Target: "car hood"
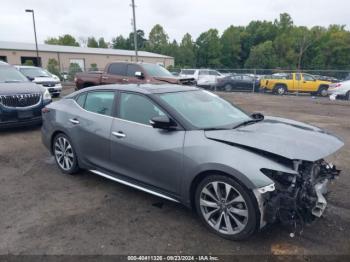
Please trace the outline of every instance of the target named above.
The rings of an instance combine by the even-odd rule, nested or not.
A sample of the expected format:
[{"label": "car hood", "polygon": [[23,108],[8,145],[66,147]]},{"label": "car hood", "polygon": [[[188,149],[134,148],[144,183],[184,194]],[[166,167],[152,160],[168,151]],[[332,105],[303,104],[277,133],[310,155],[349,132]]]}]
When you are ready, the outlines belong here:
[{"label": "car hood", "polygon": [[280,156],[293,160],[317,161],[334,153],[344,145],[340,138],[330,134],[323,130],[316,127],[292,120],[274,117],[266,117],[263,121],[231,130],[205,131],[206,138],[233,145],[234,146],[240,146],[255,151],[261,151]]},{"label": "car hood", "polygon": [[16,82],[14,83],[0,83],[0,95],[5,95],[22,94],[37,93],[42,92],[42,90],[39,86],[34,83],[30,82]]}]

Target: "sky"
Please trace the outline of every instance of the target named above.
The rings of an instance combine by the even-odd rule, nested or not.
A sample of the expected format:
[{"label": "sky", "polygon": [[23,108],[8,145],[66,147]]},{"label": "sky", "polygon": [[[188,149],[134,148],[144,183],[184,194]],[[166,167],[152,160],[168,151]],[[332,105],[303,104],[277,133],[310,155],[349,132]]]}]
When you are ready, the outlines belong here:
[{"label": "sky", "polygon": [[[187,31],[196,39],[201,33],[211,28],[217,28],[221,34],[229,25],[246,25],[253,20],[264,20],[273,21],[282,13],[286,12],[290,14],[296,25],[312,26],[316,25],[327,26],[331,24],[344,24],[349,31],[350,21],[349,15],[350,5],[350,0],[238,0],[135,0],[137,28],[144,30],[147,36],[152,27],[158,23],[162,25],[170,38],[179,41]],[[130,6],[131,0],[1,0],[0,31],[0,41],[33,42],[34,38],[31,13],[25,13],[24,9],[34,9],[36,22],[38,40],[40,44],[49,37],[54,37],[68,33],[79,39],[85,39],[89,36],[102,37],[107,41],[120,34],[127,36],[132,29],[131,23],[132,11]]]}]

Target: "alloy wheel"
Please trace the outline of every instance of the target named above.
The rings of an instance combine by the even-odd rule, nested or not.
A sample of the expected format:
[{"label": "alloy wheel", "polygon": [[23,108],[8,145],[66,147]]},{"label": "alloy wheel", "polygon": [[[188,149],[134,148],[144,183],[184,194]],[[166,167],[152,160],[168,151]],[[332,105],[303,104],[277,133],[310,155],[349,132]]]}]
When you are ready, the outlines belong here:
[{"label": "alloy wheel", "polygon": [[199,203],[202,214],[208,224],[215,230],[223,234],[234,235],[240,233],[245,229],[248,222],[248,210],[247,203],[237,189],[236,189],[231,185],[224,182],[215,181],[207,184],[202,190],[200,194],[200,203]]},{"label": "alloy wheel", "polygon": [[69,141],[64,137],[60,136],[56,140],[54,147],[54,152],[56,160],[58,164],[63,170],[68,171],[73,167],[74,162],[74,158],[75,158],[73,149]]}]

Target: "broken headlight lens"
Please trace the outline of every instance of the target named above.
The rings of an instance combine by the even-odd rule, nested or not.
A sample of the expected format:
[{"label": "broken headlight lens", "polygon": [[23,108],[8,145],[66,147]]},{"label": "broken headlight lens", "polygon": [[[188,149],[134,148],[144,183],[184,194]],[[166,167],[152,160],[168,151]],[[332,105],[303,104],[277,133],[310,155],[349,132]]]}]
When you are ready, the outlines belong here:
[{"label": "broken headlight lens", "polygon": [[292,174],[274,170],[264,168],[260,170],[262,171],[261,172],[267,176],[275,182],[279,184],[285,186],[289,186],[294,180],[295,182],[296,174]]}]

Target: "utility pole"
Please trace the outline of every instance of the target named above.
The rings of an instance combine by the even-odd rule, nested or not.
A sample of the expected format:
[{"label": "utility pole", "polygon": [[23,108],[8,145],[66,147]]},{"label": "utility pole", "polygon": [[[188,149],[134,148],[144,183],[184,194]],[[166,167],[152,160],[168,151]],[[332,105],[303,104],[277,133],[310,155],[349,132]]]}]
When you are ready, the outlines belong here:
[{"label": "utility pole", "polygon": [[39,60],[39,55],[38,46],[37,39],[36,28],[35,21],[34,10],[32,9],[26,9],[25,12],[32,13],[33,24],[34,30],[35,41],[36,49],[37,65],[37,66],[41,66],[41,62]]},{"label": "utility pole", "polygon": [[134,39],[134,46],[135,50],[136,62],[138,62],[138,55],[137,40],[136,23],[135,6],[134,0],[131,0],[132,3],[131,3],[133,14],[133,23]]}]

